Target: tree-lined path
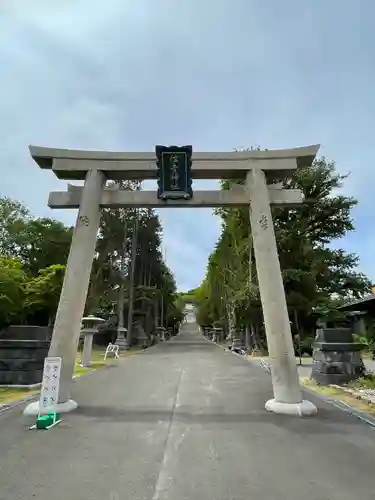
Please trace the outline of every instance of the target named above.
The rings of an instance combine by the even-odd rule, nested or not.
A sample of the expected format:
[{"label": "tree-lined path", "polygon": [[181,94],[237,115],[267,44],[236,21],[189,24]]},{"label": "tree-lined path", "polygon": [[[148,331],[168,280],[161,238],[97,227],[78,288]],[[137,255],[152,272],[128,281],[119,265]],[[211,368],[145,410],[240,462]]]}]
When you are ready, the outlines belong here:
[{"label": "tree-lined path", "polygon": [[114,367],[77,381],[73,386],[73,396],[81,405],[76,412],[64,415],[62,424],[49,431],[28,431],[29,419],[21,415],[22,408],[9,411],[0,416],[0,500],[48,500],[64,500],[126,500],[248,500],[253,498],[272,500],[351,500],[356,497],[366,500],[374,499],[373,465],[375,461],[375,433],[371,428],[330,405],[314,399],[320,413],[312,418],[301,419],[266,413],[263,401],[272,396],[271,381],[267,373],[209,342],[199,335],[194,324],[185,324],[180,335],[166,343],[160,344],[138,355],[131,356]]}]

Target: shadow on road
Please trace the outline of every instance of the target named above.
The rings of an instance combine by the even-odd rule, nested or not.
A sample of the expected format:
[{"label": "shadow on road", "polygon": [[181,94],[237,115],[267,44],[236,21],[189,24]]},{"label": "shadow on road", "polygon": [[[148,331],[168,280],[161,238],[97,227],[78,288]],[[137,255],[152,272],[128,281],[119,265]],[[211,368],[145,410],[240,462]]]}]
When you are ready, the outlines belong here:
[{"label": "shadow on road", "polygon": [[[266,412],[260,409],[253,412],[235,413],[226,412],[219,408],[217,412],[199,413],[189,411],[189,407],[181,407],[175,411],[158,408],[125,408],[90,406],[80,406],[72,416],[82,416],[97,419],[104,421],[146,423],[152,422],[157,423],[169,422],[173,420],[174,424],[178,422],[189,425],[199,424],[203,425],[226,424],[258,423],[280,427],[294,433],[327,434],[347,432],[348,419],[346,415],[342,413],[341,418],[337,418],[337,412],[333,419],[330,408],[321,408],[320,412],[316,417],[302,419],[298,417],[293,418]],[[364,425],[359,420],[351,419],[350,423],[354,426]],[[340,430],[340,424],[345,424],[346,429]]]}]

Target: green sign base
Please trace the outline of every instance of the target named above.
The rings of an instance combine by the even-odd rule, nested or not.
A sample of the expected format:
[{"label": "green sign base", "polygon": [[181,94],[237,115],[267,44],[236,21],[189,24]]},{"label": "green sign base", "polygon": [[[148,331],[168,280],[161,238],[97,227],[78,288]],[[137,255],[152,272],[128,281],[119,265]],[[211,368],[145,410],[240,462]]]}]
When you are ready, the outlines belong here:
[{"label": "green sign base", "polygon": [[40,430],[47,430],[61,422],[61,414],[59,413],[52,413],[52,412],[45,415],[39,415],[37,419],[36,424],[30,427],[29,430],[35,429]]}]

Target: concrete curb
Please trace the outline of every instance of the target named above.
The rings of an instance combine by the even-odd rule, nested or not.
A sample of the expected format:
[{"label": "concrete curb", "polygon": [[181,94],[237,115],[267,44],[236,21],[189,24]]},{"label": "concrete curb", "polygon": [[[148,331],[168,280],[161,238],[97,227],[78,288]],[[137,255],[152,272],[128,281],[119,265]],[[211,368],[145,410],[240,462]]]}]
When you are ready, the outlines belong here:
[{"label": "concrete curb", "polygon": [[[231,352],[228,348],[223,345],[208,339],[204,336],[202,335],[204,339],[208,342],[217,346],[221,348],[225,351]],[[237,354],[233,352],[232,354]]]},{"label": "concrete curb", "polygon": [[[40,390],[37,393],[20,399],[8,404],[6,403],[2,405],[0,403],[0,415],[13,408],[15,408],[25,403],[38,399],[40,394]],[[116,366],[116,364],[109,364],[99,368],[95,369],[77,376],[77,375],[73,376],[73,382],[77,381],[77,380],[87,376],[110,368]],[[144,353],[150,349],[159,345],[159,343],[157,343],[151,346],[150,346],[145,349],[141,349],[132,353],[131,355],[136,355]],[[172,337],[165,341],[166,342],[170,341],[170,340],[175,337]],[[179,332],[176,336],[180,334]],[[125,358],[122,358],[123,361]]]},{"label": "concrete curb", "polygon": [[205,339],[209,342],[210,342],[215,345],[223,349],[224,349],[225,352],[230,352],[230,353],[239,357],[246,360],[249,358],[249,355],[247,355],[245,356],[233,351],[232,351],[226,347],[216,342],[210,341],[209,339]]},{"label": "concrete curb", "polygon": [[357,390],[352,389],[348,388],[344,388],[340,386],[332,384],[331,383],[330,387],[342,390],[357,399],[360,400],[364,401],[365,403],[374,404],[375,404],[375,399],[372,397],[368,396]]},{"label": "concrete curb", "polygon": [[[6,403],[2,405],[0,403],[0,415],[13,408],[15,408],[25,403],[38,399],[40,394],[40,390],[36,394],[25,397],[8,404]],[[110,368],[116,366],[116,364],[109,364],[99,368],[97,368],[86,373],[79,375],[74,375],[72,381],[74,382],[89,375],[93,375],[93,374]],[[159,344],[154,345],[149,347],[148,348],[133,352],[131,355],[136,355],[141,354],[153,347],[155,347]],[[124,358],[120,359],[119,361],[126,359]],[[171,339],[169,339],[165,342],[167,342]]]},{"label": "concrete curb", "polygon": [[[0,405],[0,415],[11,409],[15,408],[25,403],[33,401],[38,399],[40,395],[40,390],[37,393],[20,399],[8,404]],[[105,366],[90,371],[77,376],[73,376],[73,382],[75,382],[79,379],[110,368],[117,365],[105,365]]]},{"label": "concrete curb", "polygon": [[[30,402],[39,398],[40,392],[39,390],[36,394],[24,397],[11,403],[7,404],[0,405],[0,415],[13,408],[15,408],[25,403]],[[74,375],[72,381],[75,382],[80,379],[93,374],[110,368],[116,366],[116,364],[109,364],[100,368],[96,368],[86,373],[79,375]],[[156,345],[151,346],[146,349],[140,350],[132,353],[131,355],[141,354],[153,347],[155,347],[159,344],[154,344]],[[120,358],[119,362],[120,361],[126,358]]]},{"label": "concrete curb", "polygon": [[25,403],[33,400],[38,398],[40,393],[38,392],[37,394],[31,395],[21,399],[8,404],[6,404],[0,405],[0,415],[13,408],[15,408]]},{"label": "concrete curb", "polygon": [[[321,399],[326,402],[347,413],[359,419],[369,425],[375,432],[375,418],[365,412],[359,410],[340,400],[327,396],[325,396],[316,391],[308,387],[302,386],[302,390]],[[270,374],[271,369],[269,364],[261,357],[259,364],[261,368],[265,370]],[[336,386],[331,387],[339,387],[341,391],[343,387]]]}]

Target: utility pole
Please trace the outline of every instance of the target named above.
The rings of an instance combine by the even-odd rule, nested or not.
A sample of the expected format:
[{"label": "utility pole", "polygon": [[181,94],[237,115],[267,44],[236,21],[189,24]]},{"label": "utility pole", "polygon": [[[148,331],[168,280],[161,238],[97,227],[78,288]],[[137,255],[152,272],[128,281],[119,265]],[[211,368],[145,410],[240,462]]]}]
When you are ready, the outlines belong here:
[{"label": "utility pole", "polygon": [[[126,348],[126,341],[125,337],[126,329],[124,326],[124,304],[125,292],[124,287],[125,289],[124,276],[122,271],[121,282],[119,288],[117,306],[118,319],[116,343],[120,348]],[[125,260],[123,256],[121,261]],[[121,266],[123,269],[123,262]]]},{"label": "utility pole", "polygon": [[[162,279],[162,285],[161,304],[161,325],[164,329],[165,320],[165,316],[164,318],[165,313],[164,302],[164,282]],[[164,245],[163,250],[163,259],[165,266],[167,265],[166,262],[166,249]]]},{"label": "utility pole", "polygon": [[[122,214],[125,215],[124,226],[124,232],[121,255],[120,268],[120,281],[118,293],[117,304],[117,334],[115,344],[119,346],[120,349],[126,349],[126,341],[125,337],[126,329],[124,326],[124,312],[125,290],[125,274],[127,246],[127,230],[128,228],[127,213],[123,211]],[[119,186],[121,189],[121,184]]]},{"label": "utility pole", "polygon": [[[251,340],[255,340],[250,338],[253,337],[253,325],[251,323],[246,325],[245,336],[245,344],[247,352],[249,352],[251,344]],[[248,260],[249,266],[249,288],[252,287],[252,236],[250,231],[249,236],[249,262]],[[250,293],[249,296],[251,296]]]},{"label": "utility pole", "polygon": [[163,286],[162,284],[162,288],[161,303],[161,317],[160,319],[161,327],[164,327],[164,301],[163,290]]},{"label": "utility pole", "polygon": [[[132,340],[133,326],[133,311],[134,301],[135,283],[134,283],[136,264],[136,259],[138,238],[139,220],[139,213],[138,209],[135,209],[135,219],[133,229],[131,248],[131,255],[130,278],[130,284],[128,306],[128,328],[126,342],[126,349],[130,349]],[[141,188],[141,183],[139,183],[136,190],[139,191]]]}]

